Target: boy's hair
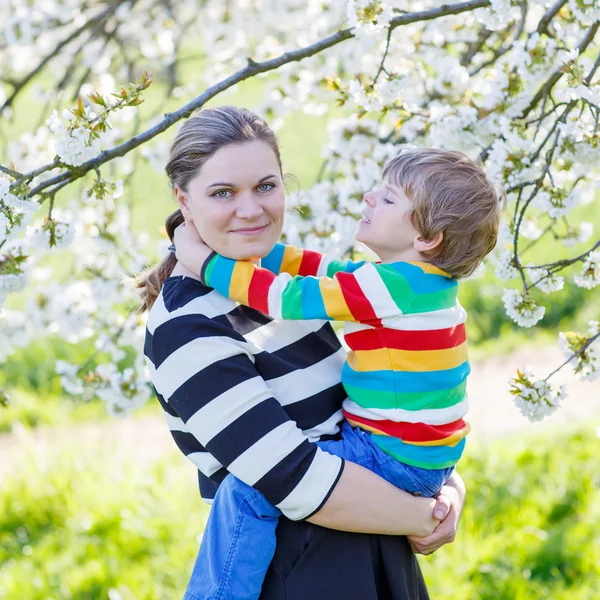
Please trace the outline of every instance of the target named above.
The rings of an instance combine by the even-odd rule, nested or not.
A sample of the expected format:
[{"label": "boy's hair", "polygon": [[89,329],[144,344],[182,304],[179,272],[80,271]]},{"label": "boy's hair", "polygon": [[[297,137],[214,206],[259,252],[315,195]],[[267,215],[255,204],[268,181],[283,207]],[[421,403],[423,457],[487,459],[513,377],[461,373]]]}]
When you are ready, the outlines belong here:
[{"label": "boy's hair", "polygon": [[461,152],[428,148],[407,149],[386,164],[383,173],[383,178],[402,188],[414,206],[411,216],[413,225],[424,239],[432,240],[439,232],[443,232],[443,239],[439,246],[426,255],[433,264],[456,278],[462,278],[471,274],[496,244],[501,214],[507,198],[501,187],[493,185],[488,181],[481,166]]}]

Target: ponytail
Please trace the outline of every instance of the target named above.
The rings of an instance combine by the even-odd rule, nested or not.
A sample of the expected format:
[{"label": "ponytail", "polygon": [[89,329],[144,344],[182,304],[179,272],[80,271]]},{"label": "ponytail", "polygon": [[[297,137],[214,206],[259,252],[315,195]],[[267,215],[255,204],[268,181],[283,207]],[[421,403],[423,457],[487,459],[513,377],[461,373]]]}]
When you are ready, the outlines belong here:
[{"label": "ponytail", "polygon": [[[170,252],[158,265],[150,269],[143,271],[134,281],[135,288],[140,289],[141,305],[138,312],[143,313],[150,309],[156,300],[164,282],[171,274],[177,262],[175,254]],[[185,221],[182,212],[178,209],[169,216],[166,221],[165,226],[169,239],[173,242],[175,229]]]}]

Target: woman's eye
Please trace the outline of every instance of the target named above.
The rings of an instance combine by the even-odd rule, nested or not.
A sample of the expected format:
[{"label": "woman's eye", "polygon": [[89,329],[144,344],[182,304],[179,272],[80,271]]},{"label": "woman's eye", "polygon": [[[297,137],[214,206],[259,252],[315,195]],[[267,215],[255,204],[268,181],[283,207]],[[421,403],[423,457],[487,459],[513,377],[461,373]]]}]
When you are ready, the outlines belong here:
[{"label": "woman's eye", "polygon": [[228,198],[231,193],[229,190],[221,189],[223,190],[218,190],[212,194],[214,197],[221,198]]},{"label": "woman's eye", "polygon": [[264,183],[264,184],[259,185],[257,189],[262,192],[264,192],[269,191],[275,187],[276,186],[272,183]]}]

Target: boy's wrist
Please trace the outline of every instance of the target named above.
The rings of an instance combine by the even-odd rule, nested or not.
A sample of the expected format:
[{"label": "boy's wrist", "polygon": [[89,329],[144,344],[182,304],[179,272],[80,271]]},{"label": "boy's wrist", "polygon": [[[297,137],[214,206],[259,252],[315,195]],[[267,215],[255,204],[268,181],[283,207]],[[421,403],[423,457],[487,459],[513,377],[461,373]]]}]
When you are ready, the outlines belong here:
[{"label": "boy's wrist", "polygon": [[206,285],[209,283],[206,280],[206,270],[211,261],[217,253],[211,250],[207,257],[204,260],[200,269],[199,274],[201,282]]}]

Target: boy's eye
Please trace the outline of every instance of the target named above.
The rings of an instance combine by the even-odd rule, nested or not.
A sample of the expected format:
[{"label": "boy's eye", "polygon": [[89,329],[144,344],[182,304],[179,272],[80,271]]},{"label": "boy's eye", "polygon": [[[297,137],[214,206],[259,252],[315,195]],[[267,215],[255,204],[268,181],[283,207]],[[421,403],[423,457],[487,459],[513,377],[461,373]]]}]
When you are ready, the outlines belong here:
[{"label": "boy's eye", "polygon": [[384,198],[384,203],[389,204],[393,204],[395,203],[388,198]]},{"label": "boy's eye", "polygon": [[257,189],[262,192],[264,192],[269,191],[275,187],[276,186],[272,183],[264,183],[260,185],[259,185]]},{"label": "boy's eye", "polygon": [[231,193],[229,190],[221,189],[222,190],[218,190],[212,194],[213,197],[222,198],[228,198]]}]

